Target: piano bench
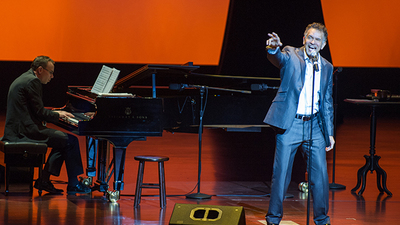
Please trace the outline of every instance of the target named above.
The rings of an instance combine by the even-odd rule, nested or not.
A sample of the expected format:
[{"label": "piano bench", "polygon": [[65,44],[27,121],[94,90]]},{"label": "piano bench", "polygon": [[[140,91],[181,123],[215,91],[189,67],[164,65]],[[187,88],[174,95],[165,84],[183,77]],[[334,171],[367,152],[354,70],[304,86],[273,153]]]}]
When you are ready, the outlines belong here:
[{"label": "piano bench", "polygon": [[[29,167],[30,187],[30,193],[33,193],[33,183],[34,167],[39,167],[39,177],[42,175],[43,165],[45,162],[45,158],[47,150],[47,144],[43,143],[27,142],[6,142],[0,141],[0,151],[4,157],[4,161],[0,161],[0,164],[4,166],[5,164],[5,195],[8,195],[9,191],[10,177],[11,175],[9,170],[13,167]],[[39,191],[39,196],[41,195],[42,191]]]},{"label": "piano bench", "polygon": [[[169,158],[167,157],[146,155],[148,156],[135,156],[134,159],[140,162],[139,163],[139,164],[137,180],[136,186],[135,197],[134,207],[136,208],[139,206],[141,198],[141,193],[143,188],[154,188],[159,189],[160,203],[160,207],[163,208],[166,206],[166,198],[165,183],[165,179],[164,162],[169,160]],[[157,162],[158,164],[159,183],[143,183],[143,179],[145,162]]]}]

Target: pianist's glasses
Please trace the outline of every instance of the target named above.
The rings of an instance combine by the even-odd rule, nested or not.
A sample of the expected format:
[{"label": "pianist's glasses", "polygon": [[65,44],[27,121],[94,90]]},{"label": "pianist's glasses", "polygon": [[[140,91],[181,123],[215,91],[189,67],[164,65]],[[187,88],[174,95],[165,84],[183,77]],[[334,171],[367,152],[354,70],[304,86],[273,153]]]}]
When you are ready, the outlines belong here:
[{"label": "pianist's glasses", "polygon": [[54,74],[54,71],[50,71],[47,69],[43,67],[42,68],[47,71],[52,75]]}]

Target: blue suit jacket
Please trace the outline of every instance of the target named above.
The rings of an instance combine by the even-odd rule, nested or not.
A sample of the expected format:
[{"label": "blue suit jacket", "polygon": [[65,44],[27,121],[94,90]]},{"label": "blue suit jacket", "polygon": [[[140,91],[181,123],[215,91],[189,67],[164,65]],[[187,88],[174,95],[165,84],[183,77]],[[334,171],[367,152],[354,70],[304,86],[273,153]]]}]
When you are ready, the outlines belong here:
[{"label": "blue suit jacket", "polygon": [[[304,85],[306,64],[304,60],[304,47],[296,48],[287,45],[282,51],[278,51],[274,54],[268,54],[268,58],[271,62],[274,65],[280,69],[280,73],[281,83],[277,93],[264,120],[265,123],[285,130],[289,128],[292,124],[296,114],[300,93]],[[319,118],[320,126],[325,137],[333,136],[333,100],[332,96],[333,78],[333,66],[325,59],[321,57],[321,69],[319,109]],[[327,143],[329,146],[329,137]]]}]

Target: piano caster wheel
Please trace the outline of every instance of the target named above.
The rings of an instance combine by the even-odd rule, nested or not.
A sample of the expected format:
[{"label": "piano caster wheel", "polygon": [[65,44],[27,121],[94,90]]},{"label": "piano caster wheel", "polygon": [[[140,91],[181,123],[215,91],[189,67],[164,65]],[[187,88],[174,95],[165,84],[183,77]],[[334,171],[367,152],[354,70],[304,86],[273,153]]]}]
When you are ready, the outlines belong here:
[{"label": "piano caster wheel", "polygon": [[93,178],[92,177],[88,177],[84,178],[85,177],[80,177],[80,179],[81,183],[88,187],[92,186],[92,182]]},{"label": "piano caster wheel", "polygon": [[308,182],[302,182],[300,183],[299,183],[298,187],[300,191],[304,193],[308,193]]},{"label": "piano caster wheel", "polygon": [[114,203],[119,200],[119,195],[120,197],[119,191],[107,191],[107,197],[110,202]]}]

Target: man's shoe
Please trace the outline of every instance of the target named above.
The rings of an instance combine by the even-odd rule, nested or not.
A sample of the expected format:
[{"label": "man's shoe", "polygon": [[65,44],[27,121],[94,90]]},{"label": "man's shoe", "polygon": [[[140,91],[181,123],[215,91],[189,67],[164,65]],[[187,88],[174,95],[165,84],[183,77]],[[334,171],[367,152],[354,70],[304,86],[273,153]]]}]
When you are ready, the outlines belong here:
[{"label": "man's shoe", "polygon": [[48,192],[52,194],[58,194],[63,192],[63,190],[62,189],[58,189],[54,187],[54,185],[50,182],[52,181],[46,181],[44,182],[38,179],[38,180],[35,181],[34,188],[38,189],[39,190],[43,190]]},{"label": "man's shoe", "polygon": [[85,185],[80,182],[78,184],[72,187],[68,186],[67,189],[67,193],[70,194],[83,194],[90,193],[91,191],[91,189]]}]

